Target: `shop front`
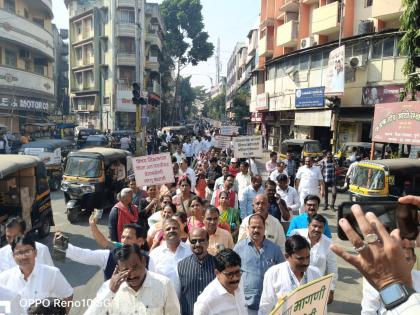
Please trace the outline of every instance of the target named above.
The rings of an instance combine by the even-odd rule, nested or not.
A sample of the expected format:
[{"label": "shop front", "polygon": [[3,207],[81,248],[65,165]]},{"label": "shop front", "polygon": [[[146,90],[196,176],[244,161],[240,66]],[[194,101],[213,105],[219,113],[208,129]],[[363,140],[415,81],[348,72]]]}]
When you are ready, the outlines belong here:
[{"label": "shop front", "polygon": [[332,116],[332,110],[322,109],[324,110],[308,110],[296,111],[295,115],[294,138],[299,139],[310,139],[319,140],[321,144],[321,148],[324,150],[331,150],[332,128],[331,122]]}]

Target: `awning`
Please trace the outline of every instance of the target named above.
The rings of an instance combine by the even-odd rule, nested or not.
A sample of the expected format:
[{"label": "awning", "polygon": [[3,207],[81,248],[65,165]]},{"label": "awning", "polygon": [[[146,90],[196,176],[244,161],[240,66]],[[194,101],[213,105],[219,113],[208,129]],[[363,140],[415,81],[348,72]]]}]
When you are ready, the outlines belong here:
[{"label": "awning", "polygon": [[330,110],[312,110],[310,111],[296,111],[295,114],[295,125],[306,126],[331,127],[331,119],[332,111]]}]

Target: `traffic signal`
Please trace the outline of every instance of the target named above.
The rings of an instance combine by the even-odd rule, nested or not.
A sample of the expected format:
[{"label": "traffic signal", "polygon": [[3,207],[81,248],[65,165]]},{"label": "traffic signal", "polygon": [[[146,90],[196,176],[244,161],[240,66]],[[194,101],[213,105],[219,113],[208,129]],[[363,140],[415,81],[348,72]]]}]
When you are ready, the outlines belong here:
[{"label": "traffic signal", "polygon": [[146,105],[148,102],[147,97],[142,96],[142,94],[140,90],[140,85],[136,82],[135,81],[132,85],[133,88],[132,93],[133,96],[132,100],[135,105]]}]

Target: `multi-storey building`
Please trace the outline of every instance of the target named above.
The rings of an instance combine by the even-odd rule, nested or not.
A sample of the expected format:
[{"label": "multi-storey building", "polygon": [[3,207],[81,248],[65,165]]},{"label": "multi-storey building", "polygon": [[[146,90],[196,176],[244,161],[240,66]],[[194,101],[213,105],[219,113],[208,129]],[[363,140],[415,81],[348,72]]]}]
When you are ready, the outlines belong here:
[{"label": "multi-storey building", "polygon": [[[400,90],[405,80],[402,74],[402,67],[406,58],[400,54],[397,43],[402,34],[398,31],[399,19],[403,10],[401,0],[344,0],[340,1],[322,0],[261,0],[261,18],[259,30],[259,58],[258,71],[254,72],[251,100],[251,104],[256,104],[250,111],[262,113],[262,128],[266,133],[270,149],[278,150],[282,140],[290,137],[301,138],[309,137],[320,140],[324,148],[330,148],[333,130],[337,134],[337,146],[347,141],[369,141],[374,104],[398,100]],[[345,82],[340,109],[333,112],[325,103],[315,107],[302,107],[296,104],[296,92],[306,88],[324,87],[326,83],[329,53],[338,46],[339,38],[345,47]]]},{"label": "multi-storey building", "polygon": [[[233,100],[235,93],[240,90],[244,91],[246,93],[250,94],[251,85],[250,82],[252,72],[256,68],[258,57],[257,47],[258,43],[257,39],[258,37],[258,28],[256,27],[251,29],[248,33],[246,42],[237,43],[228,62],[227,69],[227,79],[226,94],[227,98],[226,107],[226,111],[229,112],[234,107]],[[252,129],[252,123],[247,125]],[[250,98],[247,101],[249,107]],[[231,114],[229,118],[233,118]]]},{"label": "multi-storey building", "polygon": [[144,0],[97,0],[86,2],[70,0],[65,1],[69,9],[70,21],[70,87],[72,108],[77,116],[78,124],[103,129],[135,129],[135,107],[132,103],[132,83],[137,81],[146,95],[150,92],[150,99],[159,101],[160,93],[159,61],[162,44],[163,28],[157,5],[146,4]]},{"label": "multi-storey building", "polygon": [[68,29],[62,29],[58,30],[54,23],[53,25],[54,51],[54,56],[55,61],[54,68],[54,76],[56,101],[56,105],[54,114],[59,115],[68,115],[69,113],[68,74],[68,53],[69,47],[67,42],[68,36]]},{"label": "multi-storey building", "polygon": [[24,125],[30,123],[46,123],[48,113],[54,110],[55,102],[55,83],[53,79],[54,51],[54,45],[51,21],[53,17],[51,0],[0,0],[0,123],[5,125],[13,132],[23,131]]}]

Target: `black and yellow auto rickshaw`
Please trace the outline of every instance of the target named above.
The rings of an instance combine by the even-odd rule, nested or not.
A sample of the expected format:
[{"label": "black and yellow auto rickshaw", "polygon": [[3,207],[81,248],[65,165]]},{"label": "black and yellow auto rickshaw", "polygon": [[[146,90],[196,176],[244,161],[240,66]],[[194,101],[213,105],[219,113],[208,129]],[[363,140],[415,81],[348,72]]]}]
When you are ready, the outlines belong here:
[{"label": "black and yellow auto rickshaw", "polygon": [[82,212],[91,212],[94,208],[103,209],[111,207],[115,204],[115,195],[125,186],[121,179],[116,178],[117,169],[123,171],[125,180],[127,173],[131,168],[129,158],[130,152],[118,149],[97,147],[92,147],[72,152],[67,156],[61,188],[64,193],[66,204],[68,220],[72,223],[76,222]]},{"label": "black and yellow auto rickshaw", "polygon": [[291,152],[293,154],[294,158],[297,162],[303,162],[306,157],[311,157],[314,159],[320,158],[323,155],[320,143],[318,140],[302,139],[287,139],[282,142],[281,146],[280,155],[280,159],[285,160],[287,152]]},{"label": "black and yellow auto rickshaw", "polygon": [[[366,157],[370,157],[371,148],[372,144],[369,142],[345,142],[333,157],[337,160],[338,165],[347,167],[351,164],[350,157],[352,153],[356,156]],[[382,151],[383,144],[375,143],[375,150],[374,155],[375,159],[380,158]]]},{"label": "black and yellow auto rickshaw", "polygon": [[71,150],[75,147],[72,141],[66,140],[50,139],[52,140],[43,140],[33,141],[23,145],[22,146],[19,151],[19,154],[30,155],[35,156],[41,159],[44,163],[46,167],[47,171],[49,185],[51,190],[54,191],[60,189],[60,185],[63,171],[63,161]]},{"label": "black and yellow auto rickshaw", "polygon": [[37,232],[39,236],[44,237],[50,233],[50,228],[54,223],[47,174],[44,164],[39,158],[32,156],[5,154],[0,156],[0,240],[4,240],[5,224],[9,217],[16,216],[20,216],[25,220],[27,228],[27,232]]},{"label": "black and yellow auto rickshaw", "polygon": [[420,160],[403,158],[397,159],[369,160],[359,162],[355,167],[349,187],[350,197],[351,201],[371,200],[396,200],[401,196],[411,194],[420,195]]}]

